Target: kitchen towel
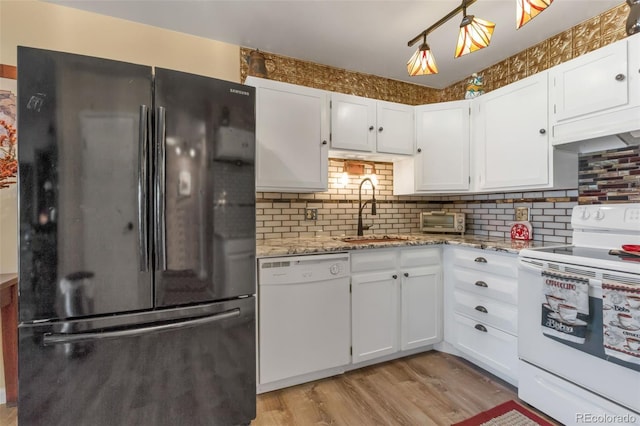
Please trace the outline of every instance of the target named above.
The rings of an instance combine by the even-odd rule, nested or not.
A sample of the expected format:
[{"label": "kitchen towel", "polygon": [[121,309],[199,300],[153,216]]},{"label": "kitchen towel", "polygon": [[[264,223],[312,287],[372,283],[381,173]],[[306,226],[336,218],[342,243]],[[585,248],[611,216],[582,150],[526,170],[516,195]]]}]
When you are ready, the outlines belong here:
[{"label": "kitchen towel", "polygon": [[631,363],[640,364],[640,285],[630,285],[611,280],[603,280],[602,288],[603,292],[603,329],[605,354]]},{"label": "kitchen towel", "polygon": [[589,300],[588,296],[589,286],[588,278],[552,270],[543,270],[540,275],[543,282],[542,316],[542,330],[543,334],[583,345],[585,341],[589,316]]}]

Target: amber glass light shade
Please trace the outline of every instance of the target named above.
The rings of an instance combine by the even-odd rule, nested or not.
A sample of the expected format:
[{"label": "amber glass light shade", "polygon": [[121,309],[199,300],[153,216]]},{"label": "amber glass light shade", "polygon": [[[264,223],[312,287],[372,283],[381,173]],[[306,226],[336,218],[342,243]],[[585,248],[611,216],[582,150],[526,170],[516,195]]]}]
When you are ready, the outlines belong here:
[{"label": "amber glass light shade", "polygon": [[516,28],[519,29],[520,28],[547,8],[554,0],[516,0],[517,5],[516,12]]},{"label": "amber glass light shade", "polygon": [[407,69],[410,76],[434,74],[438,73],[437,65],[431,51],[426,43],[423,43],[407,63]]},{"label": "amber glass light shade", "polygon": [[460,25],[460,30],[455,52],[455,58],[459,57],[465,54],[470,53],[488,46],[495,27],[495,23],[477,18],[472,15],[465,15]]}]

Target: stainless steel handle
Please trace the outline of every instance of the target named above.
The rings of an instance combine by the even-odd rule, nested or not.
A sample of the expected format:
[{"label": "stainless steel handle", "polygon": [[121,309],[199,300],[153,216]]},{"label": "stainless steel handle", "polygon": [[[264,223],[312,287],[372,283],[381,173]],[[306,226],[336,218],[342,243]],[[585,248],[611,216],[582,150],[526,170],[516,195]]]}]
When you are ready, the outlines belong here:
[{"label": "stainless steel handle", "polygon": [[165,211],[166,168],[166,109],[163,107],[158,107],[156,111],[156,172],[155,217],[155,237],[156,259],[156,269],[163,271],[166,270],[166,234]]},{"label": "stainless steel handle", "polygon": [[240,314],[240,309],[236,308],[231,310],[207,316],[194,319],[188,319],[183,321],[160,325],[155,325],[129,329],[101,332],[93,332],[69,334],[51,333],[44,334],[43,341],[44,346],[55,344],[76,343],[87,341],[91,341],[120,338],[133,337],[166,331],[181,329],[208,324],[230,318],[238,317]]},{"label": "stainless steel handle", "polygon": [[481,263],[487,263],[487,260],[483,257],[478,257],[474,259],[474,262]]},{"label": "stainless steel handle", "polygon": [[474,327],[475,329],[483,332],[487,332],[488,331],[485,326],[484,326],[480,324],[476,324]]},{"label": "stainless steel handle", "polygon": [[475,284],[477,286],[485,288],[488,288],[488,284],[486,282],[482,281],[476,281]]},{"label": "stainless steel handle", "polygon": [[138,177],[138,231],[139,245],[140,271],[146,272],[148,270],[149,262],[148,231],[148,222],[147,218],[148,212],[148,128],[149,121],[148,108],[146,105],[140,105],[139,112],[139,154]]},{"label": "stainless steel handle", "polygon": [[615,79],[618,81],[624,81],[626,77],[624,74],[620,73],[615,76]]},{"label": "stainless steel handle", "polygon": [[476,310],[483,313],[488,313],[487,309],[483,306],[479,305],[475,307],[475,311]]}]

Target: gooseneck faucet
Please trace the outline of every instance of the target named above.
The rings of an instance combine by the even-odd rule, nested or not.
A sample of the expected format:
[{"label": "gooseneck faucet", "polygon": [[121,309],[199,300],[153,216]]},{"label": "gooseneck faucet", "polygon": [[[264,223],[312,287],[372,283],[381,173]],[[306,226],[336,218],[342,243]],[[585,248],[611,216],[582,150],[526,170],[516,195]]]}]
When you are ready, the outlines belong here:
[{"label": "gooseneck faucet", "polygon": [[[364,229],[362,217],[362,212],[367,203],[371,200],[371,214],[376,216],[376,207],[375,190],[375,186],[373,182],[370,178],[364,178],[361,182],[359,188],[359,204],[358,217],[357,232],[357,236],[363,236],[363,231]],[[362,204],[362,185],[367,181],[369,181],[372,187],[372,199],[366,201]],[[369,226],[366,228],[369,229]]]}]

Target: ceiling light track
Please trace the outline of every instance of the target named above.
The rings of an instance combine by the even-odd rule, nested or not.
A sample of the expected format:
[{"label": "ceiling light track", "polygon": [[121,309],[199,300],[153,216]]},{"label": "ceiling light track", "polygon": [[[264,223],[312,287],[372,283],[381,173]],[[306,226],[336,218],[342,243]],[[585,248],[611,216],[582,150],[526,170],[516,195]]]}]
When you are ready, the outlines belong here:
[{"label": "ceiling light track", "polygon": [[426,38],[427,35],[448,21],[455,16],[464,9],[469,6],[476,2],[478,0],[463,0],[461,4],[438,21],[422,32],[408,42],[408,46],[411,47],[421,39]]}]

